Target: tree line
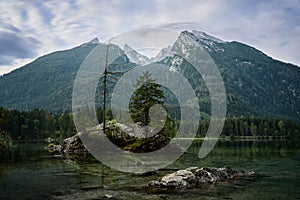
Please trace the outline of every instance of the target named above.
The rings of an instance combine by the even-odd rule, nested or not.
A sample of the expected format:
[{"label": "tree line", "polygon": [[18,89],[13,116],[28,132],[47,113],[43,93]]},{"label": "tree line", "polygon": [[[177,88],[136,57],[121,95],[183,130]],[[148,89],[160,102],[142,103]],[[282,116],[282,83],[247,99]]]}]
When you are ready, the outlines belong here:
[{"label": "tree line", "polygon": [[[293,121],[289,119],[269,118],[262,118],[251,116],[253,117],[235,117],[227,116],[225,120],[224,126],[222,132],[222,136],[239,137],[278,137],[291,138],[300,137],[300,124]],[[203,137],[208,129],[209,124],[209,120],[201,120],[198,131],[198,136]]]},{"label": "tree line", "polygon": [[42,140],[47,137],[60,138],[64,138],[72,135],[76,133],[76,129],[74,125],[72,115],[66,112],[60,115],[49,113],[43,110],[36,109],[29,111],[8,110],[0,106],[0,130],[4,131],[9,134],[13,140],[25,141],[36,140]]},{"label": "tree line", "polygon": [[[77,132],[73,119],[73,116],[71,112],[65,111],[61,114],[56,114],[42,110],[36,109],[29,111],[25,111],[11,110],[0,107],[0,135],[11,138],[16,141],[32,141],[43,140],[49,137],[51,138],[62,139],[75,135]],[[99,107],[96,111],[96,113],[99,123],[102,123],[103,119],[103,111]],[[107,119],[112,119],[112,113],[110,109],[106,113]],[[82,112],[89,109],[87,108],[83,108]]]},{"label": "tree line", "polygon": [[[30,141],[43,140],[48,137],[61,139],[73,136],[77,132],[73,121],[73,117],[71,113],[66,111],[59,115],[50,113],[43,110],[35,109],[31,111],[26,111],[10,110],[0,107],[0,135],[11,138],[17,141]],[[297,123],[288,119],[276,119],[252,117],[232,117],[228,116],[225,121],[224,127],[222,133],[223,136],[243,136],[266,137],[285,137],[287,138],[300,137],[300,124]],[[204,137],[209,125],[209,120],[200,120],[197,136],[200,137]],[[99,123],[102,123],[103,116],[103,112],[99,107],[96,112]],[[108,119],[112,119],[111,111],[109,109],[106,113]]]}]

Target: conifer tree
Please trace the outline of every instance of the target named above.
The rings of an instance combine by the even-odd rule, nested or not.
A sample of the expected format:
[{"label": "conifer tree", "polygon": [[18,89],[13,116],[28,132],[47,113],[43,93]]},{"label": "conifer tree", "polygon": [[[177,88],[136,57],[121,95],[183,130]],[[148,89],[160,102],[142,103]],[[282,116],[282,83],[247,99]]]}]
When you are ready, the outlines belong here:
[{"label": "conifer tree", "polygon": [[151,74],[147,70],[143,75],[138,78],[137,81],[136,85],[137,89],[134,93],[131,101],[129,105],[131,117],[132,119],[135,123],[139,122],[140,123],[144,126],[148,125],[150,123],[149,112],[151,107],[156,104],[163,104],[164,94],[162,90],[159,88],[161,87],[159,84],[155,83],[155,79],[152,79]]}]

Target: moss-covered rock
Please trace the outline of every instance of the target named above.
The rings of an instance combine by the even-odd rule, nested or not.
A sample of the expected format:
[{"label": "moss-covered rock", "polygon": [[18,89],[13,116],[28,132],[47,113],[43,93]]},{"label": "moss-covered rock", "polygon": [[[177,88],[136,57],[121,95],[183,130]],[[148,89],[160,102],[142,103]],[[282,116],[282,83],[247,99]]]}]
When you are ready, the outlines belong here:
[{"label": "moss-covered rock", "polygon": [[[103,126],[102,124],[87,131],[78,134],[72,137],[68,138],[64,140],[61,146],[61,151],[64,152],[75,153],[86,152],[88,151],[85,145],[81,141],[79,135],[85,137],[88,142],[88,147],[93,149],[93,145],[96,146],[101,142],[101,137],[105,137],[106,136],[109,140],[117,146],[127,151],[139,153],[152,152],[162,148],[170,143],[171,139],[166,131],[160,131],[152,136],[145,138],[144,127],[137,123],[125,125],[125,124],[118,123],[114,120],[112,120],[107,122],[107,126],[105,130],[105,136],[103,134],[102,130]],[[172,144],[176,150],[182,150],[174,144]]]},{"label": "moss-covered rock", "polygon": [[61,152],[66,153],[79,153],[86,152],[88,151],[86,147],[82,142],[78,134],[77,134],[73,136],[65,139],[64,140],[61,146]]},{"label": "moss-covered rock", "polygon": [[133,124],[129,124],[127,125],[119,123],[113,121],[108,123],[106,131],[106,135],[110,140],[112,142],[119,147],[125,150],[138,153],[152,152],[162,148],[168,144],[169,144],[171,140],[172,139],[167,136],[168,134],[162,131],[160,131],[152,136],[150,137],[145,138],[144,127],[137,123]]}]

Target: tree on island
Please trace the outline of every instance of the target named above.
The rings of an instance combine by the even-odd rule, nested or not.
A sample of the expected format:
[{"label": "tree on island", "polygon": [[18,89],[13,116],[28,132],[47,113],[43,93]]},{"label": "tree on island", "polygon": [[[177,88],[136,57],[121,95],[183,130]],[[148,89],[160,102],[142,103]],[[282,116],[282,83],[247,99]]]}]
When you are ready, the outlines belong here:
[{"label": "tree on island", "polygon": [[[150,108],[155,105],[161,105],[167,112],[168,108],[164,105],[164,100],[165,96],[163,91],[160,85],[154,82],[157,81],[151,77],[151,72],[150,74],[147,70],[143,75],[138,78],[135,86],[137,87],[133,95],[129,104],[129,109],[132,119],[135,123],[139,123],[143,126],[148,126],[151,120],[149,115],[150,113]],[[165,122],[162,128],[157,134],[163,135],[169,138],[173,138],[176,134],[176,130],[174,121],[170,117],[167,113],[166,119],[165,117]],[[147,129],[146,131],[146,142],[147,140]],[[159,111],[153,111],[156,112],[161,112]]]},{"label": "tree on island", "polygon": [[143,75],[138,78],[135,86],[137,87],[133,95],[132,100],[129,105],[130,112],[132,120],[136,123],[140,123],[144,126],[148,125],[150,122],[149,113],[150,109],[153,105],[158,104],[163,105],[164,95],[163,91],[159,88],[161,87],[159,84],[155,83],[156,79],[152,79],[151,74],[147,70]]}]

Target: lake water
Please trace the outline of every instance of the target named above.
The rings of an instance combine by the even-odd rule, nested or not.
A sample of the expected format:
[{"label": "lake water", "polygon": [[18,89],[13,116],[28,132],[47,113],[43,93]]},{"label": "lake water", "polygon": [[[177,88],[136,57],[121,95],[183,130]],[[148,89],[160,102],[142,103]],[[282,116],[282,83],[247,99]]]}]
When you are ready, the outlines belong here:
[{"label": "lake water", "polygon": [[[85,161],[65,160],[58,157],[54,157],[43,148],[48,144],[20,144],[18,148],[13,154],[2,156],[0,163],[0,199],[102,199],[106,195],[110,195],[117,199],[300,199],[300,141],[219,141],[213,151],[204,160],[197,157],[201,141],[195,141],[185,155],[167,168],[162,170],[157,174],[148,176],[124,173],[113,170],[92,159]],[[164,175],[173,172],[178,169],[183,169],[191,166],[203,167],[201,166],[218,167],[229,166],[235,169],[240,169],[253,170],[259,174],[253,177],[246,177],[223,182],[219,182],[209,187],[188,189],[166,190],[162,190],[145,187],[149,181],[158,179]]]}]

